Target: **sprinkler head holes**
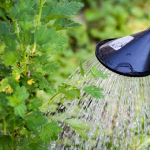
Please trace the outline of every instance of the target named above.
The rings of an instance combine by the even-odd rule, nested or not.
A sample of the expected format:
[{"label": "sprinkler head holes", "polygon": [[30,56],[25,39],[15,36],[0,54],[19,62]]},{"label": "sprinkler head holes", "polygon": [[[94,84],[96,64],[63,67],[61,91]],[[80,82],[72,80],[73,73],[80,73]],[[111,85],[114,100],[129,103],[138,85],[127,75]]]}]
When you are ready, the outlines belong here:
[{"label": "sprinkler head holes", "polygon": [[96,48],[95,54],[97,58],[100,62],[102,64],[106,67],[114,72],[115,72],[122,75],[134,77],[140,77],[150,75],[150,28],[148,28],[148,29],[138,33],[128,36],[122,37],[124,38],[113,39],[109,39],[99,42]]}]

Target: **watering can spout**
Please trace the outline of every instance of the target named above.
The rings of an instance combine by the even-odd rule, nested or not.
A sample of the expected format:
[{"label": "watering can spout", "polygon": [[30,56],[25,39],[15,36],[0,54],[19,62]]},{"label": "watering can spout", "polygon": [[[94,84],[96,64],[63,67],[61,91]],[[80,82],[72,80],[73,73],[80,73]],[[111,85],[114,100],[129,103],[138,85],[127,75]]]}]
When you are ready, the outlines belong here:
[{"label": "watering can spout", "polygon": [[150,75],[150,28],[147,29],[141,32],[127,36],[121,38],[115,39],[109,39],[102,41],[96,46],[96,50],[95,52],[96,56],[99,61],[99,62],[112,71],[122,75],[134,77],[140,77]]}]

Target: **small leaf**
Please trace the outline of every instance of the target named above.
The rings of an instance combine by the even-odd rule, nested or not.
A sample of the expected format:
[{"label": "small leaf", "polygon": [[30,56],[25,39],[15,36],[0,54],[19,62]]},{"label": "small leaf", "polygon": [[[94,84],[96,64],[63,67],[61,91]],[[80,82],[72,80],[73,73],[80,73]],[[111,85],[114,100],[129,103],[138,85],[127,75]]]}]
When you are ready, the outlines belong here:
[{"label": "small leaf", "polygon": [[100,97],[100,99],[105,97],[103,96],[104,95],[100,92],[104,89],[100,88],[99,88],[95,86],[91,86],[83,88],[84,91],[89,94],[93,96],[94,97],[99,99]]},{"label": "small leaf", "polygon": [[70,89],[72,90],[67,90],[63,93],[65,94],[67,100],[74,100],[76,98],[80,97],[80,90],[78,89]]},{"label": "small leaf", "polygon": [[76,128],[83,130],[87,129],[87,123],[80,119],[72,118],[70,119],[65,119],[65,121],[64,122],[71,126],[71,127]]},{"label": "small leaf", "polygon": [[66,89],[70,87],[71,87],[71,85],[65,84],[63,82],[62,86],[59,86],[58,88],[60,93],[65,93]]},{"label": "small leaf", "polygon": [[8,104],[13,107],[17,106],[19,103],[24,103],[26,99],[27,100],[29,96],[29,93],[27,92],[25,87],[24,86],[20,87],[18,86],[15,90],[14,94],[12,96],[8,96],[7,98],[9,102]]},{"label": "small leaf", "polygon": [[61,3],[59,3],[51,10],[50,14],[51,14],[50,16],[51,18],[54,17],[56,18],[57,15],[57,17],[64,16],[75,15],[77,12],[78,11],[83,7],[83,4],[82,3],[73,1],[69,2],[66,0],[62,1],[59,2]]},{"label": "small leaf", "polygon": [[3,34],[2,34],[1,38],[0,36],[1,39],[5,44],[7,48],[8,52],[13,51],[14,51],[15,55],[18,53],[15,51],[17,47],[17,41],[16,43],[17,39],[17,38],[15,34],[8,34],[10,33],[6,34],[7,33]]},{"label": "small leaf", "polygon": [[55,23],[53,25],[56,29],[57,30],[61,30],[70,28],[75,27],[81,26],[81,24],[75,22],[70,20],[68,20],[64,18],[60,18],[58,19],[57,19]]},{"label": "small leaf", "polygon": [[71,126],[79,135],[85,138],[87,138],[87,133],[86,135],[85,130],[88,130],[89,128],[88,124],[80,119],[76,119],[72,118],[70,119],[66,119],[64,122]]},{"label": "small leaf", "polygon": [[48,63],[44,65],[43,64],[42,71],[43,69],[43,74],[49,74],[49,75],[53,73],[60,68],[60,64],[56,62],[50,62]]},{"label": "small leaf", "polygon": [[0,9],[0,17],[2,17],[6,22],[7,20],[7,18],[6,18],[4,10],[1,8]]},{"label": "small leaf", "polygon": [[[9,24],[5,22],[0,22],[0,36],[4,36],[3,35],[7,34],[7,35],[10,33],[11,29],[10,31],[11,27],[10,24]],[[9,44],[11,43],[6,43]],[[9,35],[9,36],[10,36],[11,35]],[[2,38],[3,38],[4,37],[2,37]],[[11,42],[11,41],[10,40],[10,42]]]},{"label": "small leaf", "polygon": [[11,96],[7,96],[8,101],[8,105],[14,107],[14,112],[16,116],[24,117],[25,115],[26,109],[27,109],[25,104],[25,100],[29,97],[29,94],[26,90],[24,86],[20,87],[18,86],[15,91],[13,95]]},{"label": "small leaf", "polygon": [[91,71],[91,72],[94,78],[95,77],[100,77],[104,79],[108,77],[106,74],[102,74],[104,73],[100,70],[96,69],[96,67],[93,67]]},{"label": "small leaf", "polygon": [[53,28],[49,28],[49,29],[45,26],[39,26],[41,27],[37,28],[34,34],[34,42],[37,43],[37,44],[43,46],[41,45],[48,43],[52,38],[52,34],[54,37],[55,31],[55,29]]},{"label": "small leaf", "polygon": [[40,108],[38,107],[42,106],[42,103],[40,99],[36,98],[31,100],[30,99],[28,106],[29,111],[30,110],[34,110]]},{"label": "small leaf", "polygon": [[84,72],[83,65],[82,67],[82,62],[80,60],[80,72],[83,77],[85,73]]},{"label": "small leaf", "polygon": [[20,116],[20,117],[24,118],[25,114],[27,109],[25,104],[23,103],[21,103],[19,104],[14,107],[14,111],[16,116]]},{"label": "small leaf", "polygon": [[60,128],[56,122],[52,122],[45,124],[42,128],[42,133],[41,131],[40,137],[45,144],[50,144],[50,140],[51,141],[57,140],[58,136],[59,133],[63,131],[61,127]]}]

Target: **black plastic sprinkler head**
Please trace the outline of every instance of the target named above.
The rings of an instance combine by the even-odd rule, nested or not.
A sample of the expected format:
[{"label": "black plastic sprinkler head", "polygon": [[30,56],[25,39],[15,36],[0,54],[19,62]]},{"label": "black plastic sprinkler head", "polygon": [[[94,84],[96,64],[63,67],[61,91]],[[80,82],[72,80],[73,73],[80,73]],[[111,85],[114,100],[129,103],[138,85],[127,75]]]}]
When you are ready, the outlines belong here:
[{"label": "black plastic sprinkler head", "polygon": [[128,36],[122,37],[124,38],[113,39],[109,39],[102,41],[97,45],[95,53],[97,58],[100,62],[102,64],[109,69],[121,75],[129,76],[134,77],[141,77],[145,76],[150,75],[150,28],[147,29],[141,32]]}]

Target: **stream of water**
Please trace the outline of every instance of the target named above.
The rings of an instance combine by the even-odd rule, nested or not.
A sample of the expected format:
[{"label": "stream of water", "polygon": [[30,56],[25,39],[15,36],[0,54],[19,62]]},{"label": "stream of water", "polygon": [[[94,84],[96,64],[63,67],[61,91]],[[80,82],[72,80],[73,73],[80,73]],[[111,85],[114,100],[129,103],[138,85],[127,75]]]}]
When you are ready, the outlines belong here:
[{"label": "stream of water", "polygon": [[[150,139],[150,87],[150,76],[146,77],[137,78],[129,77],[122,76],[112,72],[107,69],[97,61],[94,55],[93,57],[86,61],[83,66],[86,76],[90,76],[90,70],[95,66],[104,73],[109,75],[107,79],[98,78],[96,79],[92,78],[83,83],[78,84],[78,87],[84,87],[92,85],[103,88],[104,99],[96,99],[82,91],[80,100],[76,99],[72,101],[65,101],[63,108],[65,105],[65,111],[61,117],[61,120],[68,118],[75,118],[83,120],[86,124],[87,128],[84,131],[87,135],[86,139],[75,132],[72,128],[65,124],[61,124],[64,130],[60,135],[59,139],[63,141],[59,143],[54,142],[51,147],[51,149],[80,150],[92,150],[90,149],[99,150],[134,150],[142,148],[147,149],[149,144],[145,141]],[[70,84],[74,83],[80,79],[83,78],[80,73],[80,67],[67,79],[66,83]]]}]

